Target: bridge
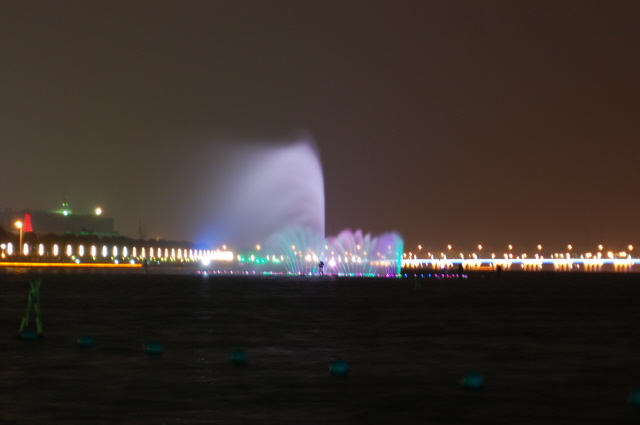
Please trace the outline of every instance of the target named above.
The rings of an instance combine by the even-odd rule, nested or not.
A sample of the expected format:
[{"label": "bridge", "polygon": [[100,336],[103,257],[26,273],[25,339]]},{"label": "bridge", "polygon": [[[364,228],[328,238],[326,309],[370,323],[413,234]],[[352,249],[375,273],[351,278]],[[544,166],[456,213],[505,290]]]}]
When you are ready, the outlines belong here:
[{"label": "bridge", "polygon": [[556,258],[506,259],[491,258],[483,259],[459,259],[451,258],[437,259],[433,258],[425,259],[402,259],[402,269],[433,270],[451,270],[480,271],[502,270],[507,271],[560,271],[567,272],[571,271],[590,272],[625,272],[640,271],[640,260],[629,257],[620,259],[600,258]]}]

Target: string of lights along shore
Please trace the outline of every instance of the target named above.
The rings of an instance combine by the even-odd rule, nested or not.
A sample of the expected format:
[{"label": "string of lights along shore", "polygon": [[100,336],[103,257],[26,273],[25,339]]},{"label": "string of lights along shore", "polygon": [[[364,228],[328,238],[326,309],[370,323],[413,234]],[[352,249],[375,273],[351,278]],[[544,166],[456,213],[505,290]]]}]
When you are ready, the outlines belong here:
[{"label": "string of lights along shore", "polygon": [[[372,249],[369,235],[357,234],[356,242],[353,246],[334,244],[325,246],[316,251],[291,244],[286,252],[269,252],[259,242],[249,249],[224,245],[212,248],[198,249],[183,243],[125,238],[109,243],[108,238],[117,239],[117,233],[113,231],[113,220],[103,216],[102,207],[96,207],[92,214],[76,214],[64,203],[61,210],[49,212],[3,213],[3,221],[12,220],[14,233],[5,233],[0,244],[0,267],[142,267],[150,265],[191,265],[207,270],[235,272],[299,274],[326,274],[364,276],[397,276],[402,271],[430,270],[437,271],[459,270],[470,271],[581,271],[588,272],[603,271],[630,272],[639,269],[640,259],[633,257],[634,247],[631,243],[621,249],[599,244],[589,251],[581,252],[568,243],[563,251],[555,252],[547,251],[542,243],[532,247],[505,246],[501,251],[491,250],[480,244],[469,250],[449,244],[441,250],[428,250],[419,245],[416,250],[402,252],[400,261],[394,261],[395,253],[376,253],[373,257],[366,251]],[[74,232],[73,227],[91,222],[104,232],[98,232],[93,229]],[[41,230],[34,226],[33,214],[42,225]],[[69,236],[74,236],[75,241],[71,242]]]}]

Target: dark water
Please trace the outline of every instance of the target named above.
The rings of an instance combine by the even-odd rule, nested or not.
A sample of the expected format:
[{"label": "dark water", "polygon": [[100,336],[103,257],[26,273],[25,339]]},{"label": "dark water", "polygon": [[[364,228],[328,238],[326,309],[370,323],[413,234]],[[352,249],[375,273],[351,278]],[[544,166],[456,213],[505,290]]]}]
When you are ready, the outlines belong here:
[{"label": "dark water", "polygon": [[[36,424],[101,423],[186,424],[282,424],[375,423],[592,424],[640,422],[640,410],[628,404],[629,392],[640,383],[640,275],[521,275],[448,281],[424,280],[417,290],[413,279],[243,278],[164,275],[57,274],[42,277],[41,300],[45,338],[29,343],[15,337],[27,304],[28,275],[0,274],[0,369],[0,423]],[[483,372],[487,386],[476,393],[460,388],[460,378],[471,369]],[[351,366],[348,378],[331,377],[327,366],[334,358],[344,358]],[[250,363],[245,367],[229,364],[229,353],[237,347],[246,350]],[[145,354],[142,345],[154,339],[164,345],[165,353],[156,357]],[[91,334],[96,344],[89,349],[75,344],[81,334]]]}]

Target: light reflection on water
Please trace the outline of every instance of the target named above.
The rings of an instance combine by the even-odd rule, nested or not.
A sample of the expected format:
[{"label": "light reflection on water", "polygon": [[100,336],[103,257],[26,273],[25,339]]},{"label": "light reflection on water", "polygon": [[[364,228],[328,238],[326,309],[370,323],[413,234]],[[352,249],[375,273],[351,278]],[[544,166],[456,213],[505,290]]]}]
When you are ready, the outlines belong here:
[{"label": "light reflection on water", "polygon": [[[640,413],[626,402],[629,393],[640,381],[637,365],[640,291],[636,281],[630,276],[532,275],[516,278],[447,281],[425,280],[417,291],[413,279],[339,279],[272,277],[245,278],[159,275],[71,274],[58,273],[43,277],[41,299],[45,338],[29,344],[14,337],[27,305],[28,281],[24,275],[0,274],[0,293],[4,306],[0,311],[1,346],[0,421],[11,423],[396,423],[513,423],[526,419],[534,423],[637,423]],[[469,370],[483,371],[487,388],[475,394],[460,389],[459,380]],[[335,358],[346,358],[351,368],[348,378],[331,377],[327,366]],[[231,350],[245,349],[250,360],[247,366],[235,367],[228,360]],[[161,341],[166,351],[160,356],[148,356],[142,349],[144,342]],[[96,345],[87,349],[74,343],[82,334],[92,335]]]}]

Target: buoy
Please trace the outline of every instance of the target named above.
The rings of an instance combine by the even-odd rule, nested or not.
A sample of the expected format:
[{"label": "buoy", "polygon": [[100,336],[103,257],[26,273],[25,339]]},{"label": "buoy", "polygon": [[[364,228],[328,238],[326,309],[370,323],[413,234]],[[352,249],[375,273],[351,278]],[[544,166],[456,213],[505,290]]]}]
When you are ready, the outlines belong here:
[{"label": "buoy", "polygon": [[93,339],[91,336],[87,335],[81,335],[77,340],[78,345],[82,346],[83,347],[88,347],[93,345]]},{"label": "buoy", "polygon": [[19,332],[19,337],[24,340],[27,341],[33,341],[37,339],[39,334],[35,331],[31,330],[27,330]]},{"label": "buoy", "polygon": [[147,342],[149,343],[143,345],[144,349],[148,354],[153,355],[158,355],[163,353],[164,349],[164,348],[161,343],[155,342]]},{"label": "buoy", "polygon": [[[41,283],[41,279],[32,279],[30,282],[30,289],[28,297],[28,306],[18,331],[21,339],[32,340],[39,336],[42,337],[43,331],[40,310],[39,290]],[[30,311],[32,308],[34,309],[37,332],[36,336],[32,338],[31,331],[25,331],[25,328],[29,325]]]},{"label": "buoy", "polygon": [[231,362],[235,365],[246,365],[248,362],[248,357],[247,353],[243,350],[241,350],[237,349],[232,351],[229,358]]},{"label": "buoy", "polygon": [[640,407],[640,387],[636,387],[631,393],[629,397],[629,402],[636,407]]},{"label": "buoy", "polygon": [[347,362],[342,359],[335,359],[329,366],[329,370],[332,376],[347,376],[349,371],[349,366]]},{"label": "buoy", "polygon": [[467,372],[461,380],[461,384],[463,388],[470,390],[478,390],[484,388],[484,377],[482,373],[478,372]]}]

